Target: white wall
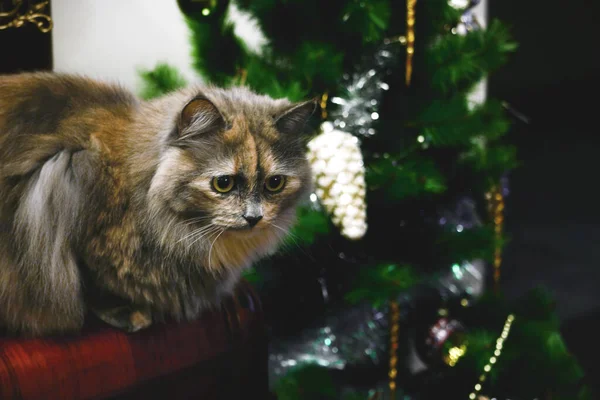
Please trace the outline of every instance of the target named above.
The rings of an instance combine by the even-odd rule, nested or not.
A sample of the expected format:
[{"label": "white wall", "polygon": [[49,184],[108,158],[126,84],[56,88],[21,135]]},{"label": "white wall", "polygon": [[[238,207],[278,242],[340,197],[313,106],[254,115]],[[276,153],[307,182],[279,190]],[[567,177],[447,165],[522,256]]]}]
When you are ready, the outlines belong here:
[{"label": "white wall", "polygon": [[125,86],[134,90],[138,87],[139,81],[137,68],[153,68],[159,61],[165,61],[177,67],[189,81],[199,80],[191,67],[189,34],[176,0],[52,0],[54,69],[58,71],[85,74],[91,77],[119,82]]}]

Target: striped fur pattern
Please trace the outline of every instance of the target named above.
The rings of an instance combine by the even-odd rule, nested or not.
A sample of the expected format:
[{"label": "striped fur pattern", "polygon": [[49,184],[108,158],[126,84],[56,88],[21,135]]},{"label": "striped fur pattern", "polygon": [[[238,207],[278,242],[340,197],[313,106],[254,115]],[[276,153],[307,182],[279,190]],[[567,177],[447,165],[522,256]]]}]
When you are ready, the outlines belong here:
[{"label": "striped fur pattern", "polygon": [[[75,332],[82,326],[87,309],[108,306],[109,302],[132,304],[151,310],[152,318],[194,319],[203,308],[214,306],[231,291],[244,268],[275,251],[294,220],[296,205],[309,193],[311,179],[302,130],[315,107],[314,102],[296,104],[256,94],[245,88],[222,89],[208,86],[188,88],[147,103],[121,88],[76,76],[47,73],[27,73],[0,77],[0,326],[15,334],[40,335]],[[231,176],[235,187],[225,194],[214,189],[214,177]],[[272,176],[286,177],[284,187],[276,192],[267,192],[265,183]],[[244,217],[250,210],[262,217],[253,228]]]}]

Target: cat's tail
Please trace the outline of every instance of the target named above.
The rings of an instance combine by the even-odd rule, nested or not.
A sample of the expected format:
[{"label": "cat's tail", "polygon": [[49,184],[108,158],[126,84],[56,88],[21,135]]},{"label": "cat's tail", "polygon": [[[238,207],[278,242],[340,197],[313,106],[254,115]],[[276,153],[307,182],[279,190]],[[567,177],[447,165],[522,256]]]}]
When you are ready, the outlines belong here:
[{"label": "cat's tail", "polygon": [[[12,219],[11,233],[0,233],[0,254],[9,256],[0,258],[0,323],[7,325],[10,330],[34,334],[44,334],[78,329],[83,321],[84,309],[81,291],[81,281],[72,248],[73,240],[78,231],[77,226],[81,211],[81,190],[72,167],[72,153],[64,149],[46,161],[19,185],[12,187],[13,191],[20,191]],[[4,209],[4,222],[8,214]]]}]

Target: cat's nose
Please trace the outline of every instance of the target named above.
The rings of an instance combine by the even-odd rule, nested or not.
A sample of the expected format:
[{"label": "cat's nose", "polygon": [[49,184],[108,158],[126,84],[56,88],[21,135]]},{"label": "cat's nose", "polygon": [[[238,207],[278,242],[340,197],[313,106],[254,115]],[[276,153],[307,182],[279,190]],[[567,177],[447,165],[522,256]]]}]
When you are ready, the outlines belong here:
[{"label": "cat's nose", "polygon": [[243,217],[248,223],[250,227],[254,227],[263,217],[262,215],[243,215]]}]

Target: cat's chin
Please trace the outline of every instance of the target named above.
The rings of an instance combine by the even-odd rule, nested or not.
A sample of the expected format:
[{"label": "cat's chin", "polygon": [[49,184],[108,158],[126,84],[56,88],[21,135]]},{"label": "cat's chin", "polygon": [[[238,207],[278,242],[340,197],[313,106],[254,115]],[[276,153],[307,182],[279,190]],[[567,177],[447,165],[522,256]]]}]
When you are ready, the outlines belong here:
[{"label": "cat's chin", "polygon": [[205,264],[210,271],[211,266],[221,266],[227,269],[238,270],[248,267],[257,260],[273,252],[277,247],[280,242],[280,235],[267,225],[261,229],[256,227],[242,231],[236,231],[228,230],[223,233],[214,244],[211,254],[211,260]]}]

